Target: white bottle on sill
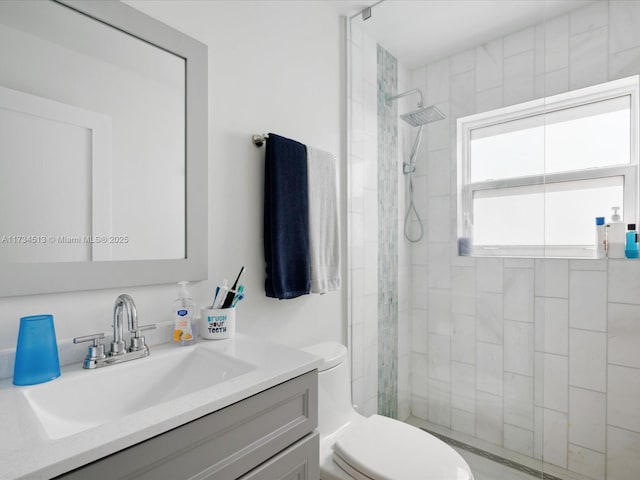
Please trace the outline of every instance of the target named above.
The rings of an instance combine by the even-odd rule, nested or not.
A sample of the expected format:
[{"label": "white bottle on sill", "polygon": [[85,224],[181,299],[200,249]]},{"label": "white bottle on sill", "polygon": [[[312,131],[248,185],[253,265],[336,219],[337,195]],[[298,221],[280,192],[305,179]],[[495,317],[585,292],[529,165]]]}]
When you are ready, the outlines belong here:
[{"label": "white bottle on sill", "polygon": [[607,226],[607,243],[608,249],[607,254],[608,258],[625,258],[625,226],[618,212],[621,207],[611,207],[614,212],[611,218],[611,222]]}]

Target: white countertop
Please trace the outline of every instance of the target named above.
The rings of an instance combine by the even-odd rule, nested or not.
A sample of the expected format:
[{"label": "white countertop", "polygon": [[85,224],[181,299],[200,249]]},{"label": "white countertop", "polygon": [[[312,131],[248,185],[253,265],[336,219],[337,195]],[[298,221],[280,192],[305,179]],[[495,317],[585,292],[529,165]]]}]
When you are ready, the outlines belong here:
[{"label": "white countertop", "polygon": [[[323,362],[319,359],[307,353],[242,334],[237,334],[230,339],[213,341],[201,340],[194,346],[178,347],[168,344],[150,347],[152,356],[119,365],[105,367],[99,370],[120,368],[125,370],[130,363],[152,361],[154,355],[160,356],[174,348],[207,348],[256,367],[249,372],[208,387],[150,407],[70,436],[51,440],[38,420],[25,397],[26,392],[47,384],[24,387],[13,386],[10,379],[0,381],[0,479],[48,479],[64,473],[208,414],[300,375],[315,369]],[[100,371],[84,370],[79,364],[62,368],[61,377],[51,382],[56,382],[67,377],[98,374]],[[123,390],[121,394],[126,397],[127,391]],[[95,391],[97,397],[101,391]]]}]

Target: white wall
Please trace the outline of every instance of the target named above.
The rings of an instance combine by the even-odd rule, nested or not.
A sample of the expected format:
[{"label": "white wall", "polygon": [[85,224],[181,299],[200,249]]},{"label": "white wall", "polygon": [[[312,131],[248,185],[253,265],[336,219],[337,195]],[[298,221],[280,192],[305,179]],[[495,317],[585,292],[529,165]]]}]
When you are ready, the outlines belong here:
[{"label": "white wall", "polygon": [[[343,127],[343,23],[331,4],[318,1],[293,2],[229,1],[131,1],[127,3],[209,45],[209,280],[193,286],[191,290],[198,302],[209,302],[217,283],[227,277],[231,282],[243,264],[247,267],[242,279],[248,295],[238,309],[237,330],[295,346],[331,339],[345,342],[343,322],[346,306],[346,290],[282,301],[264,297],[264,266],[262,243],[263,148],[258,150],[250,141],[251,134],[272,131],[333,152],[341,159],[344,142]],[[14,349],[20,316],[53,312],[59,341],[79,335],[108,330],[111,324],[113,303],[118,293],[129,292],[136,300],[141,323],[170,321],[171,303],[178,291],[173,285],[166,285],[85,292],[17,297],[0,299],[0,349]]]}]

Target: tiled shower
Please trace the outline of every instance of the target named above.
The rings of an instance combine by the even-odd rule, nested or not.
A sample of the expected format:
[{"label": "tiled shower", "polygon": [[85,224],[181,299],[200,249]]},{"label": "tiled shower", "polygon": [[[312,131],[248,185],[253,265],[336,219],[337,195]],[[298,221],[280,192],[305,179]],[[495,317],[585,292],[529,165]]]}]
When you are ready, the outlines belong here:
[{"label": "tiled shower", "polygon": [[[515,31],[409,71],[370,34],[360,17],[351,18],[349,33],[350,88],[349,215],[350,337],[354,402],[363,413],[385,413],[515,460],[536,465],[542,470],[562,478],[636,479],[640,471],[640,262],[631,260],[598,260],[460,257],[457,253],[456,210],[456,119],[464,116],[640,73],[640,1],[599,1]],[[428,105],[436,105],[448,118],[425,127],[415,180],[415,204],[425,223],[425,236],[415,245],[404,240],[402,223],[406,201],[406,181],[401,171],[416,131],[399,120],[396,124],[397,142],[389,140],[388,116],[412,109],[414,100],[403,99],[391,113],[380,106],[386,92],[392,94],[421,87]],[[396,82],[386,80],[395,70]]]}]

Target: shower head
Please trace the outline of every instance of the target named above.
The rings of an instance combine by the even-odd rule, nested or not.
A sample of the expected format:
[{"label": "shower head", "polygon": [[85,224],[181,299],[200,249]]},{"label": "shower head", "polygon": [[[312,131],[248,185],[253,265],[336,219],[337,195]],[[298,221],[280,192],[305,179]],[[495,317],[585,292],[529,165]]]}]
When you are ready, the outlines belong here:
[{"label": "shower head", "polygon": [[430,106],[424,107],[422,90],[418,89],[413,89],[394,96],[387,96],[386,100],[389,105],[394,101],[400,98],[413,94],[418,94],[420,99],[416,110],[400,115],[403,120],[415,127],[424,125],[436,121],[444,119],[445,115],[435,106]]},{"label": "shower head", "polygon": [[427,106],[425,107],[419,106],[419,108],[413,111],[406,113],[400,115],[400,118],[415,127],[424,125],[436,121],[444,119],[445,115],[435,106]]}]

